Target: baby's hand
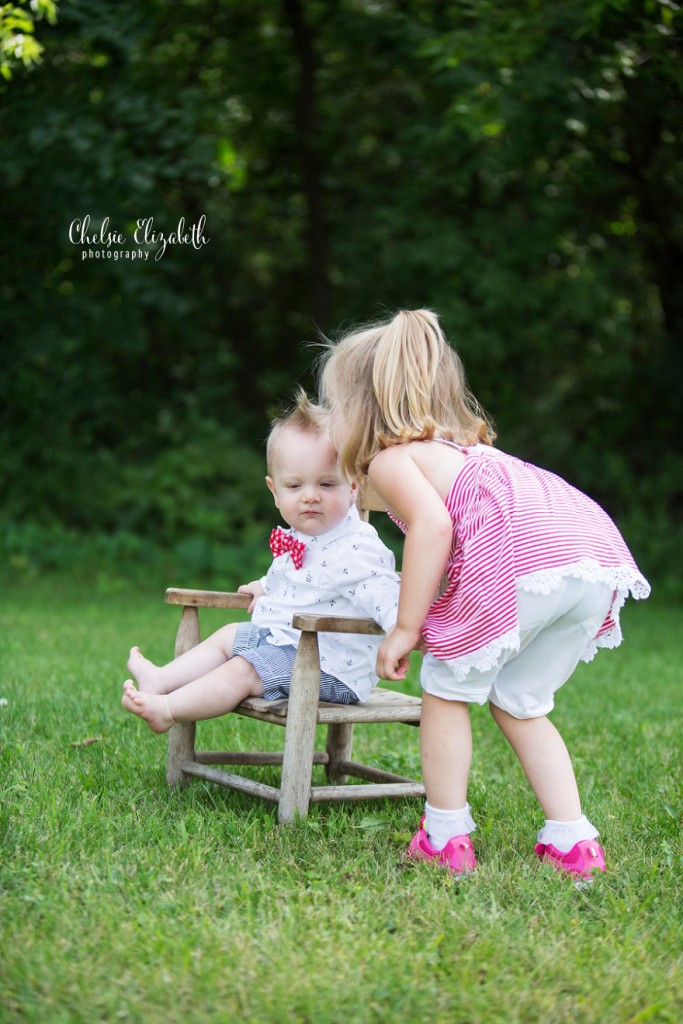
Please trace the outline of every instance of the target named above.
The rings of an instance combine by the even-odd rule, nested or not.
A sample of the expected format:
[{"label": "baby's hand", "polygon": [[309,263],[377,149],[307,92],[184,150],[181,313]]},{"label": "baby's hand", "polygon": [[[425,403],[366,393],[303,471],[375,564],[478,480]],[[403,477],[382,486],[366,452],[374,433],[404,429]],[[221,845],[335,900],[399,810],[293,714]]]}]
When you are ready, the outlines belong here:
[{"label": "baby's hand", "polygon": [[252,594],[253,598],[248,608],[249,615],[253,613],[256,601],[265,593],[259,579],[248,584],[240,586],[238,589],[238,593]]}]

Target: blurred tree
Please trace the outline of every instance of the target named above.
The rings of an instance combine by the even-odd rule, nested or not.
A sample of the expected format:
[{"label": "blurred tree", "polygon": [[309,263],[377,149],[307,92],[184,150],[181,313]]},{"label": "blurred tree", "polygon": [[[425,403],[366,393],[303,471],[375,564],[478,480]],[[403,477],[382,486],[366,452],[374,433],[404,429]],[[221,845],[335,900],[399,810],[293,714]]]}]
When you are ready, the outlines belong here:
[{"label": "blurred tree", "polygon": [[[206,437],[217,464],[208,459],[192,486],[210,488],[222,448],[257,452],[270,411],[298,380],[310,387],[315,335],[400,306],[430,305],[441,312],[448,334],[463,354],[474,390],[498,421],[501,445],[563,472],[617,513],[638,505],[647,521],[681,521],[681,457],[674,442],[681,374],[681,67],[680,12],[671,0],[593,0],[586,4],[529,0],[223,0],[174,4],[159,0],[60,0],[58,25],[43,25],[44,64],[0,87],[0,224],[0,328],[7,374],[0,376],[0,470],[6,517],[56,518],[81,529],[124,522],[154,537],[154,514],[138,516],[131,482],[163,470],[168,506],[170,450]],[[158,260],[159,242],[139,241],[142,220],[158,233],[198,224],[204,216],[206,246],[170,244]],[[81,244],[69,227],[89,216],[89,238],[105,230],[126,240]],[[165,540],[182,528],[166,515]],[[657,448],[657,487],[652,484],[652,441]],[[188,502],[187,476],[178,497]]]},{"label": "blurred tree", "polygon": [[[454,140],[465,136],[477,145],[476,175],[479,235],[467,249],[475,258],[470,296],[487,321],[492,313],[497,320],[499,377],[512,376],[514,389],[526,378],[525,391],[537,404],[519,441],[533,455],[576,466],[585,483],[610,503],[610,490],[617,487],[619,502],[627,501],[634,479],[650,470],[653,438],[680,470],[677,452],[666,442],[675,432],[683,375],[682,316],[683,220],[678,192],[682,166],[683,69],[678,6],[672,3],[599,0],[590,4],[515,2],[463,4],[468,13],[459,27],[426,44],[436,74],[449,80],[454,99],[447,114],[447,130]],[[494,261],[489,274],[475,257],[479,253]],[[503,403],[505,423],[514,408]]]}]

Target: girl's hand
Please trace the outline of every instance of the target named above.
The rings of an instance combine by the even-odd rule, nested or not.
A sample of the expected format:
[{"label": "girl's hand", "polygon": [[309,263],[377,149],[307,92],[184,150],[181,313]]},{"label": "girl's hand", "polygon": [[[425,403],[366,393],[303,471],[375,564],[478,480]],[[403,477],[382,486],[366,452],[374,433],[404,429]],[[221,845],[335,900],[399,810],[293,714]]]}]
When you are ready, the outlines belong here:
[{"label": "girl's hand", "polygon": [[248,608],[248,613],[251,614],[253,613],[256,601],[265,593],[259,579],[248,584],[240,586],[238,589],[238,593],[245,593],[250,594],[254,597]]},{"label": "girl's hand", "polygon": [[419,634],[394,626],[387,634],[378,651],[376,665],[377,675],[381,678],[389,680],[401,680],[405,678],[409,667],[409,654],[420,642]]}]

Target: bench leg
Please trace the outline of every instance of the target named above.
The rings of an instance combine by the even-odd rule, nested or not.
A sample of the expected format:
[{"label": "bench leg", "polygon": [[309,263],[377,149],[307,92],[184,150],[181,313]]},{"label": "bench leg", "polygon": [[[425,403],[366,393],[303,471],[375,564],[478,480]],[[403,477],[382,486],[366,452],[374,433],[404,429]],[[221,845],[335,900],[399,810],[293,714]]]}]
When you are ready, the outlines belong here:
[{"label": "bench leg", "polygon": [[278,817],[281,824],[293,822],[297,816],[306,817],[309,808],[320,683],[320,670],[318,638],[316,633],[302,631],[297,654],[293,667],[286,725]]},{"label": "bench leg", "polygon": [[[180,767],[185,760],[194,760],[195,722],[176,724],[168,733],[166,780],[169,787],[185,786],[189,784],[189,779],[182,771]],[[198,608],[189,606],[183,608],[175,645],[175,657],[179,656],[198,644],[200,639]]]},{"label": "bench leg", "polygon": [[329,760],[325,770],[329,781],[340,784],[345,782],[346,778],[340,768],[340,763],[345,760],[350,760],[353,740],[353,723],[329,724],[328,728],[326,748]]}]

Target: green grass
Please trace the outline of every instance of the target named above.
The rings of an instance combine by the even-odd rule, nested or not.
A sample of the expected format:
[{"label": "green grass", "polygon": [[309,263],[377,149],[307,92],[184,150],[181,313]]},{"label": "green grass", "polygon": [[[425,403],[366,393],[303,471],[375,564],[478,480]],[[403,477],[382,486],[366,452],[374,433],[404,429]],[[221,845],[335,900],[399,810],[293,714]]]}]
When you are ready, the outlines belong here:
[{"label": "green grass", "polygon": [[[94,580],[90,587],[57,580],[3,586],[0,602],[0,693],[2,862],[0,868],[0,1021],[4,1024],[283,1022],[320,1024],[425,1021],[447,1024],[486,1022],[677,1022],[683,1019],[680,815],[681,609],[648,603],[627,607],[623,615],[626,643],[581,669],[560,695],[554,717],[573,754],[586,810],[601,829],[610,873],[585,890],[534,861],[531,850],[541,818],[515,759],[484,709],[474,710],[475,755],[470,800],[479,826],[474,838],[480,865],[476,875],[458,884],[430,865],[406,865],[401,855],[421,813],[419,800],[315,806],[304,824],[279,830],[272,806],[200,782],[171,793],[164,783],[165,742],[118,706],[127,650],[135,641],[154,659],[168,659],[178,615],[155,594]],[[418,768],[417,730],[395,726],[357,728],[356,753],[379,765]],[[202,746],[281,745],[282,730],[234,717],[203,726]],[[210,630],[223,620],[214,612],[205,619]]]}]

